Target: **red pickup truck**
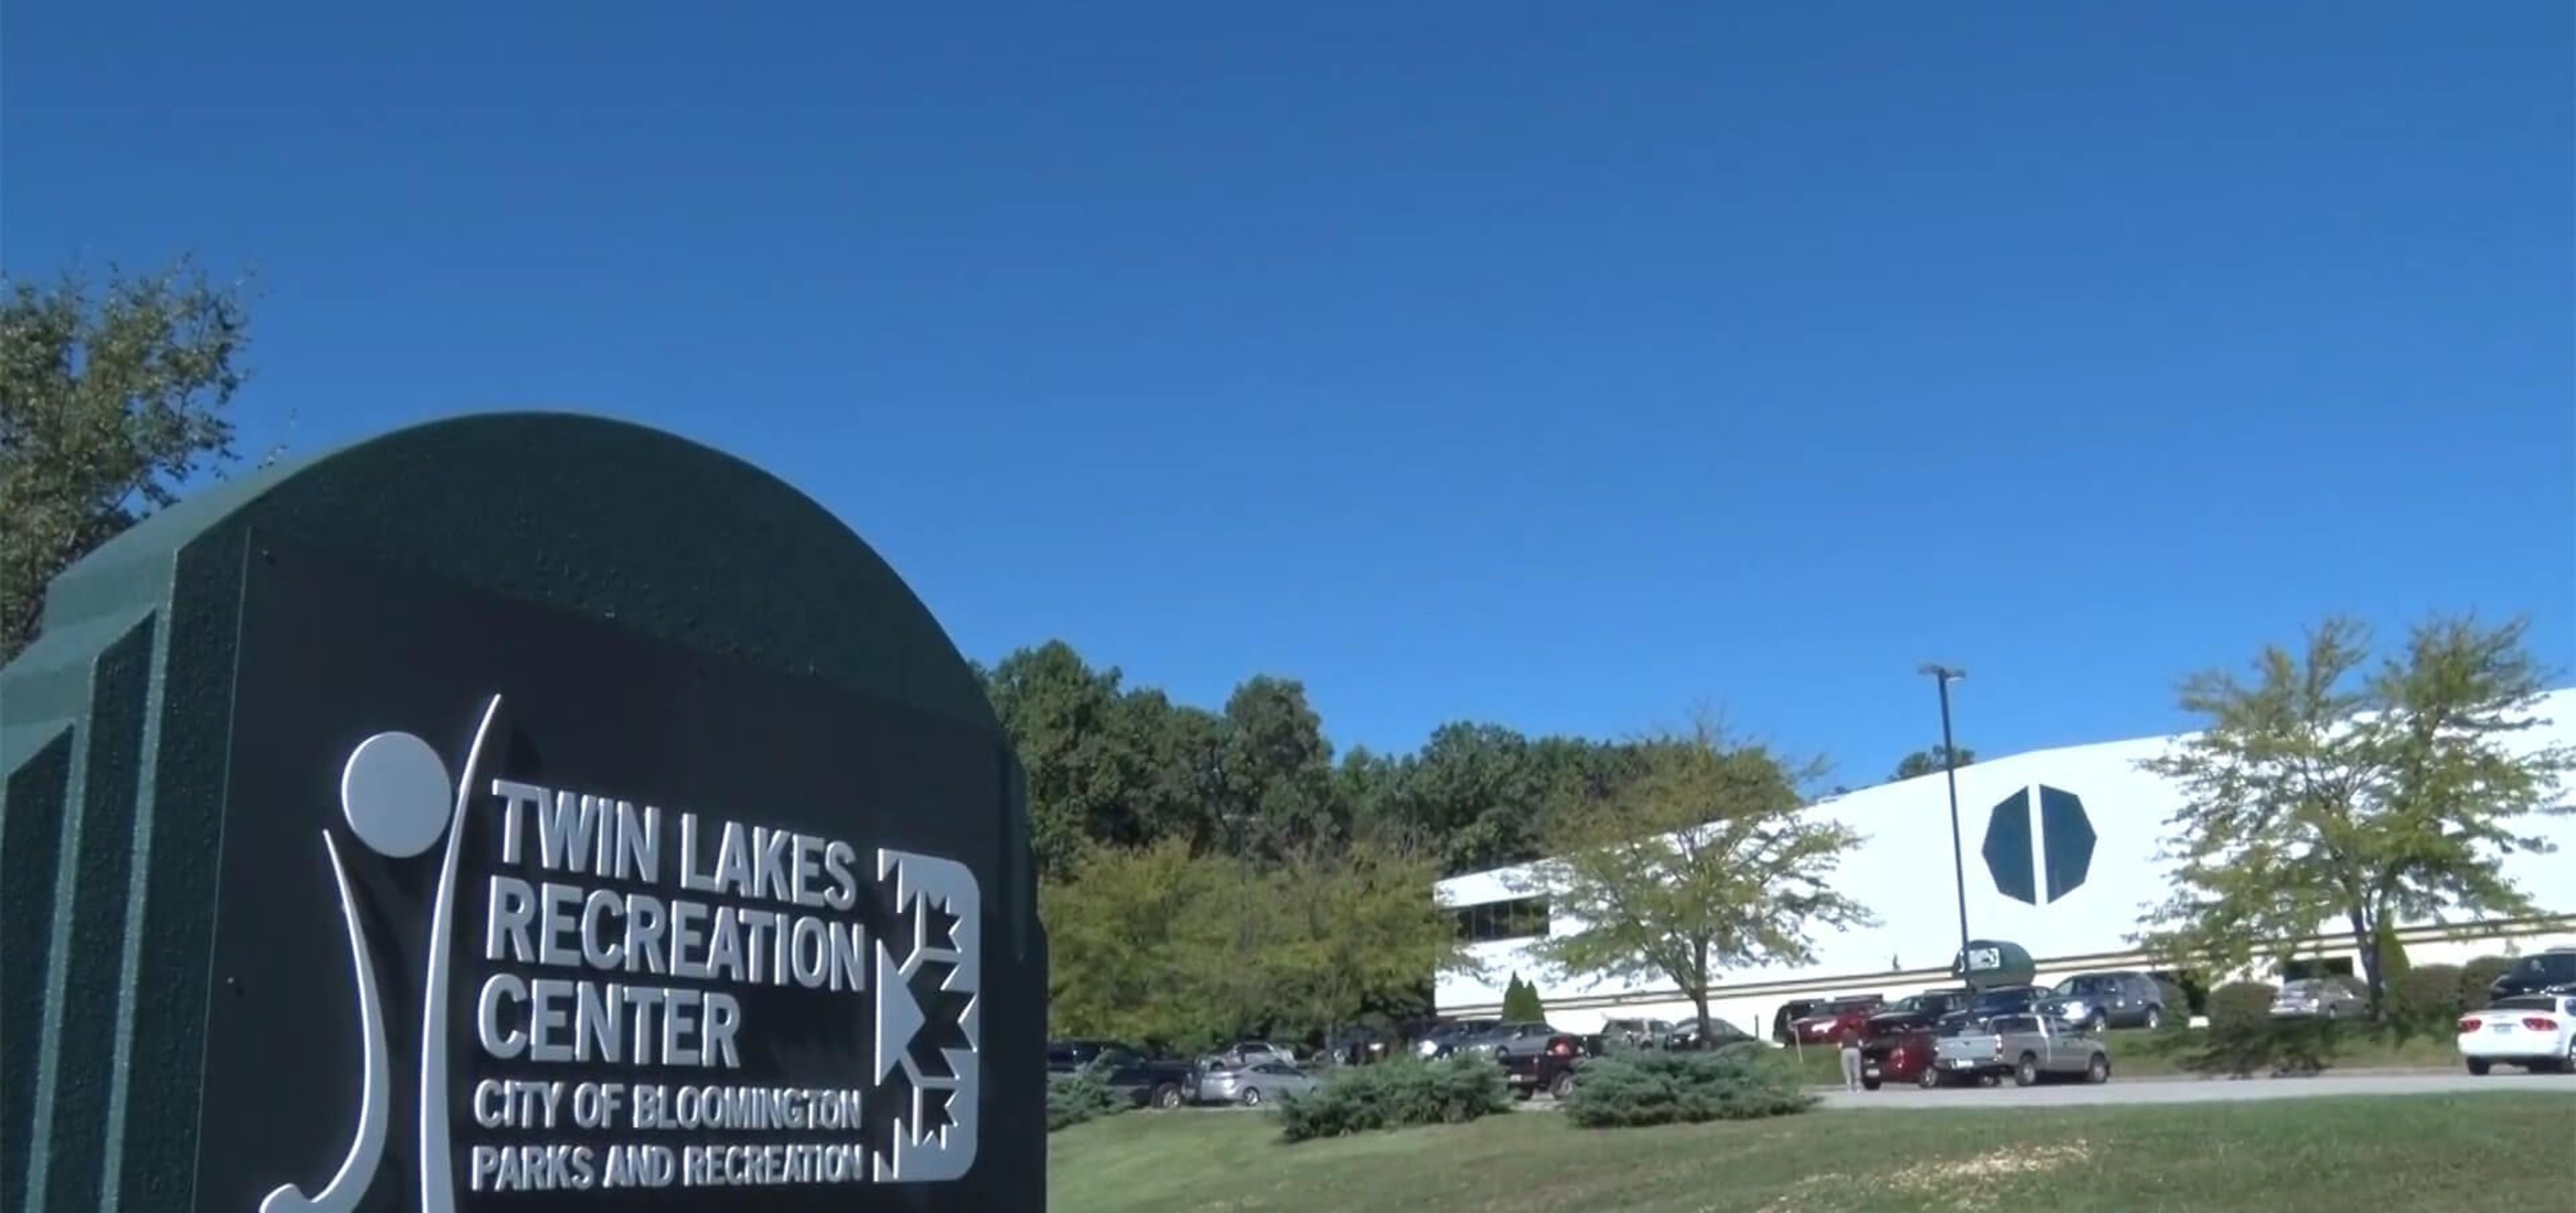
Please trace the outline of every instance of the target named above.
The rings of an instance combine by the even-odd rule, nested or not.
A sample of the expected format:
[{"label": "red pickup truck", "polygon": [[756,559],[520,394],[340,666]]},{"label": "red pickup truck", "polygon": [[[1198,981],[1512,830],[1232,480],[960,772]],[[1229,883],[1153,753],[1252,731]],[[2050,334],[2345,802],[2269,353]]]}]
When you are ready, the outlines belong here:
[{"label": "red pickup truck", "polygon": [[1516,1097],[1526,1099],[1543,1090],[1554,1098],[1564,1099],[1574,1088],[1576,1071],[1584,1061],[1602,1053],[1602,1037],[1559,1034],[1550,1038],[1543,1048],[1532,1052],[1499,1054],[1506,1080]]},{"label": "red pickup truck", "polygon": [[1848,1028],[1866,1035],[1870,1016],[1884,1006],[1884,1000],[1878,995],[1837,999],[1824,1004],[1793,1021],[1791,1026],[1797,1042],[1803,1045],[1830,1045],[1836,1043],[1843,1029]]},{"label": "red pickup truck", "polygon": [[1871,1039],[1862,1046],[1862,1082],[1865,1089],[1877,1090],[1885,1083],[1913,1083],[1928,1090],[1941,1085],[1941,1074],[1934,1064],[1937,1034],[1930,1026],[1910,1024]]}]

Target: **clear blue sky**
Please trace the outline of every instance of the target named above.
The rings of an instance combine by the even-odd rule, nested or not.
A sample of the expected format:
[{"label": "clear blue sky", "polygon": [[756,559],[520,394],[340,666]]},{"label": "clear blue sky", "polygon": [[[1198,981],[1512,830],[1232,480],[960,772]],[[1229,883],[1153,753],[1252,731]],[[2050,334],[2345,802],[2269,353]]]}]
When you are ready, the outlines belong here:
[{"label": "clear blue sky", "polygon": [[370,5],[12,4],[0,29],[0,234],[11,273],[154,263],[187,249],[218,272],[257,271],[257,379],[237,400],[245,447],[313,448],[466,408],[568,406],[659,424],[758,461],[809,490],[884,552],[975,657],[1054,637],[1198,703],[1263,670],[1304,678],[1338,742],[1407,748],[1448,718],[1616,735],[1715,701],[1746,729],[1833,757],[1859,783],[1937,736],[1925,658],[1962,663],[1961,741],[1990,753],[2172,728],[2171,682],[2340,609],[2392,628],[2432,607],[2533,614],[2543,655],[2576,666],[2576,39],[2566,3],[1776,5],[1011,5],[958,21],[854,3],[449,5],[395,18]]}]

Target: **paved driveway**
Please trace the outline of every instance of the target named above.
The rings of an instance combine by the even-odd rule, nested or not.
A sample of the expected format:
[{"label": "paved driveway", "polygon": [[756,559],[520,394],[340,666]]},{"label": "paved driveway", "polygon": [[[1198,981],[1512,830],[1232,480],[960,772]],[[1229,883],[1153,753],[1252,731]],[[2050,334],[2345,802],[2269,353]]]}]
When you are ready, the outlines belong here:
[{"label": "paved driveway", "polygon": [[2108,1084],[2046,1084],[2023,1089],[2007,1083],[1995,1088],[1949,1088],[1927,1091],[1910,1086],[1885,1088],[1876,1092],[1824,1091],[1824,1109],[1912,1109],[1966,1107],[2031,1107],[2109,1104],[2125,1105],[2297,1099],[2344,1095],[2516,1092],[2554,1092],[2576,1099],[2576,1075],[2552,1074],[2531,1075],[2517,1070],[2502,1070],[2483,1078],[2460,1072],[2329,1074],[2308,1078],[2227,1080],[2186,1078],[2122,1079],[2115,1076]]}]

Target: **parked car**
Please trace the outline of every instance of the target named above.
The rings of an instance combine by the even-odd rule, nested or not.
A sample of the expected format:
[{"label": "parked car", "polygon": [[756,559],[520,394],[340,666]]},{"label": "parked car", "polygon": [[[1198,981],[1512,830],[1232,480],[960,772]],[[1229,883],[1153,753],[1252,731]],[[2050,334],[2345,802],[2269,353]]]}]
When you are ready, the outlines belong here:
[{"label": "parked car", "polygon": [[1499,1058],[1538,1052],[1546,1048],[1549,1041],[1560,1034],[1559,1030],[1543,1022],[1507,1022],[1497,1024],[1481,1033],[1466,1037],[1456,1042],[1454,1052]]},{"label": "parked car", "polygon": [[1663,1047],[1673,1051],[1688,1051],[1713,1050],[1739,1044],[1758,1043],[1752,1035],[1723,1019],[1711,1018],[1707,1038],[1703,1040],[1697,1020],[1687,1021],[1674,1028]]},{"label": "parked car", "polygon": [[2576,948],[2554,947],[2522,958],[2491,984],[2489,994],[2491,998],[2503,998],[2517,995],[2552,992],[2559,987],[2576,987]]},{"label": "parked car", "polygon": [[1292,1047],[1271,1042],[1248,1040],[1238,1042],[1218,1051],[1218,1056],[1233,1065],[1239,1066],[1255,1064],[1268,1061],[1294,1066],[1298,1059]]},{"label": "parked car", "polygon": [[1967,988],[1944,988],[1923,991],[1888,1004],[1870,1016],[1866,1032],[1873,1037],[1935,1026],[1943,1016],[1966,1005],[1975,993]]},{"label": "parked car", "polygon": [[1461,1041],[1490,1030],[1501,1022],[1496,1018],[1475,1018],[1441,1022],[1415,1042],[1414,1050],[1419,1057],[1428,1058],[1445,1056],[1454,1050]]},{"label": "parked car", "polygon": [[1070,1039],[1049,1042],[1047,1049],[1047,1068],[1052,1073],[1070,1073],[1091,1062],[1107,1050],[1126,1047],[1115,1041],[1085,1039]]},{"label": "parked car", "polygon": [[1870,1017],[1884,1006],[1884,1001],[1878,994],[1831,1000],[1792,1022],[1797,1043],[1813,1045],[1833,1044],[1845,1028],[1866,1032]]},{"label": "parked car", "polygon": [[1519,1098],[1526,1099],[1536,1092],[1543,1090],[1555,1098],[1566,1098],[1574,1088],[1578,1068],[1590,1058],[1600,1054],[1602,1037],[1558,1034],[1549,1038],[1540,1050],[1502,1055],[1501,1060],[1507,1083]]},{"label": "parked car", "polygon": [[2078,974],[2062,981],[2035,1007],[2040,1013],[2054,1015],[2098,1031],[2108,1027],[2162,1027],[2166,1013],[2164,991],[2152,977],[2142,972],[2121,971]]},{"label": "parked car", "polygon": [[1263,1061],[1247,1065],[1221,1065],[1202,1070],[1196,1091],[1199,1102],[1259,1106],[1268,1100],[1285,1094],[1310,1092],[1323,1081],[1284,1062]]},{"label": "parked car", "polygon": [[1632,1048],[1648,1049],[1663,1048],[1668,1044],[1677,1029],[1672,1022],[1660,1019],[1612,1018],[1604,1022],[1601,1035]]},{"label": "parked car", "polygon": [[2355,978],[2339,975],[2301,979],[2285,982],[2277,993],[2269,1014],[2276,1017],[2318,1017],[2333,1020],[2367,1015],[2369,1004],[2367,992]]},{"label": "parked car", "polygon": [[1385,1059],[1391,1051],[1391,1043],[1384,1034],[1370,1028],[1353,1028],[1334,1035],[1327,1043],[1325,1052],[1334,1064],[1347,1065],[1367,1064]]},{"label": "parked car", "polygon": [[1785,1046],[1795,1043],[1797,1039],[1792,1025],[1798,1020],[1807,1016],[1828,1001],[1819,999],[1795,999],[1784,1004],[1775,1011],[1772,1021],[1771,1037],[1777,1043]]},{"label": "parked car", "polygon": [[1941,1072],[1937,1065],[1938,1033],[1928,1024],[1907,1020],[1900,1026],[1876,1036],[1864,1044],[1862,1081],[1865,1089],[1876,1090],[1884,1083],[1912,1083],[1927,1089],[1941,1085]]},{"label": "parked car", "polygon": [[1964,1026],[1972,1026],[1997,1016],[2032,1014],[2037,1003],[2048,997],[2048,991],[2037,986],[1995,986],[1979,991],[1963,1005],[1943,1015],[1937,1023],[1937,1028],[1946,1035]]},{"label": "parked car", "polygon": [[2047,1075],[2081,1075],[2091,1083],[2107,1082],[2111,1074],[2108,1048],[2095,1036],[2078,1025],[2036,1014],[2008,1014],[1962,1025],[1961,1030],[1938,1038],[1935,1051],[1942,1076],[1971,1079],[2010,1073],[2018,1086],[2031,1086]]},{"label": "parked car", "polygon": [[2576,993],[2517,994],[2492,1000],[2487,1008],[2464,1015],[2458,1022],[2458,1045],[2470,1074],[2485,1076],[2496,1062],[2518,1065],[2532,1072],[2576,1072]]},{"label": "parked car", "polygon": [[1126,1096],[1133,1105],[1165,1109],[1176,1108],[1187,1102],[1198,1087],[1198,1066],[1185,1060],[1151,1057],[1142,1050],[1118,1042],[1081,1040],[1050,1043],[1048,1050],[1048,1071],[1061,1072],[1087,1068],[1097,1071],[1106,1085]]}]

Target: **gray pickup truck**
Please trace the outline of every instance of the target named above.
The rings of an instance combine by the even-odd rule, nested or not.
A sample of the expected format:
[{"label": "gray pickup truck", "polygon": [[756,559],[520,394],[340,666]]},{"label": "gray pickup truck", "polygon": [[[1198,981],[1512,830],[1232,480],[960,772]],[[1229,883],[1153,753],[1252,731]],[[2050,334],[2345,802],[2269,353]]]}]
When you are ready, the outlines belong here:
[{"label": "gray pickup truck", "polygon": [[2110,1076],[2110,1058],[2102,1041],[2079,1026],[2052,1017],[2022,1014],[1998,1016],[1961,1025],[1935,1043],[1935,1065],[1945,1080],[1980,1080],[1989,1082],[2002,1074],[2010,1074],[2018,1086],[2032,1086],[2047,1075],[2082,1076],[2090,1083],[2107,1082]]}]

